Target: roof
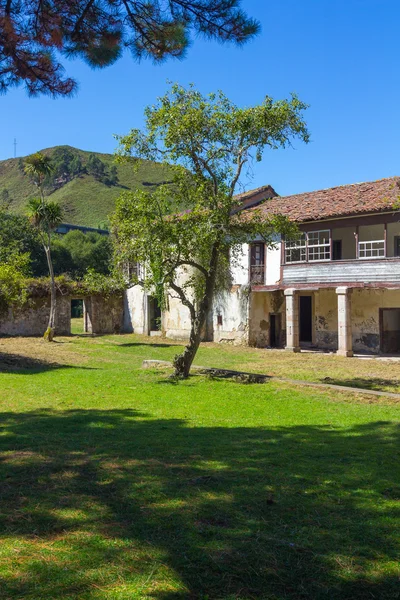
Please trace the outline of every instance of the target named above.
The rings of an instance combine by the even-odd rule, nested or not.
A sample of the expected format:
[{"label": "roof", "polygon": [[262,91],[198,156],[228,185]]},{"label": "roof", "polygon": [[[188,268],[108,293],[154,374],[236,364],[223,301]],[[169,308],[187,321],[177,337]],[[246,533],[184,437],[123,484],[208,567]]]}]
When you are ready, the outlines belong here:
[{"label": "roof", "polygon": [[[400,210],[400,177],[392,177],[375,181],[345,185],[327,189],[281,197],[279,196],[267,200],[257,209],[266,214],[282,214],[297,222],[320,220],[337,217],[388,211],[389,210]],[[253,190],[253,195],[258,196],[260,188]]]}]

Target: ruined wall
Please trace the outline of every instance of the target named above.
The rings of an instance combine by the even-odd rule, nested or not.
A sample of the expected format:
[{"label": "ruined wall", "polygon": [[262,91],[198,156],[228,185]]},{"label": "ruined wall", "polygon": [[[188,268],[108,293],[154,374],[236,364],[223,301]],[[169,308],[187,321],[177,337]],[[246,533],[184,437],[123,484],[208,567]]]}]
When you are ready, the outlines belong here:
[{"label": "ruined wall", "polygon": [[336,351],[338,346],[338,306],[336,290],[335,288],[332,289],[320,289],[314,293],[314,302],[313,307],[314,323],[313,342],[318,348]]},{"label": "ruined wall", "polygon": [[166,337],[178,340],[187,340],[189,337],[191,325],[190,316],[188,308],[182,305],[181,301],[174,297],[169,297],[168,302],[168,310],[164,311],[162,318],[162,330]]},{"label": "ruined wall", "polygon": [[353,336],[353,349],[356,351],[379,352],[380,346],[379,308],[400,308],[400,290],[380,289],[355,289],[352,293],[352,314]]},{"label": "ruined wall", "polygon": [[127,333],[135,333],[148,335],[148,307],[147,296],[141,286],[136,285],[124,291],[123,304],[123,331]]},{"label": "ruined wall", "polygon": [[226,292],[217,294],[213,304],[212,318],[213,338],[215,342],[242,344],[248,344],[248,321],[249,299],[249,289],[247,285],[233,285],[231,290]]},{"label": "ruined wall", "polygon": [[113,296],[105,298],[101,296],[95,296],[85,299],[84,304],[84,315],[85,331],[94,334],[120,333],[123,328],[123,299],[121,295],[117,294]]},{"label": "ruined wall", "polygon": [[[354,288],[350,294],[351,308],[351,316],[353,347],[354,352],[363,352],[376,353],[380,352],[380,308],[400,308],[400,290]],[[333,350],[337,350],[338,338],[337,295],[335,289],[321,289],[314,293],[314,319],[315,341],[316,347]]]},{"label": "ruined wall", "polygon": [[[31,299],[28,306],[25,310],[13,311],[11,308],[6,315],[0,316],[0,336],[42,336],[47,328],[50,311],[50,298],[38,298],[36,299]],[[56,335],[70,335],[71,331],[71,301],[69,297],[62,296],[57,296]]]},{"label": "ruined wall", "polygon": [[280,339],[277,345],[284,346],[286,337],[286,307],[283,292],[282,290],[271,292],[253,292],[251,295],[251,300],[249,326],[249,336],[248,341],[249,345],[259,347],[268,347],[270,344],[270,314],[272,313],[281,316],[281,330]]}]

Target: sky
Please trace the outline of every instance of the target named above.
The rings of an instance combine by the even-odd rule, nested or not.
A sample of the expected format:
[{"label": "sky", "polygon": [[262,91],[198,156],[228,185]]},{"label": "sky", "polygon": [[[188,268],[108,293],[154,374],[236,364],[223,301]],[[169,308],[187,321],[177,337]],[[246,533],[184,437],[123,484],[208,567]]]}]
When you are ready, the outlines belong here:
[{"label": "sky", "polygon": [[252,175],[245,183],[247,190],[270,183],[281,196],[362,181],[369,181],[400,174],[399,155],[400,127],[400,3],[396,0],[242,0],[243,9],[261,22],[262,30],[259,36],[241,48],[195,38],[184,61],[170,60],[161,65],[154,65],[149,61],[135,62],[128,53],[114,65],[103,70],[92,70],[81,61],[65,61],[67,73],[79,81],[79,91],[74,97],[53,99],[46,97],[29,98],[21,86],[0,97],[0,160],[14,156],[14,137],[17,141],[17,156],[24,156],[44,148],[64,144],[91,151],[113,152],[117,146],[112,134],[123,134],[143,124],[143,109],[165,92],[170,80],[185,85],[193,82],[204,94],[220,89],[239,106],[257,105],[267,95],[277,99],[288,98],[293,91],[309,106],[305,115],[312,137],[309,145],[296,140],[293,148],[266,152],[262,162],[254,165]]}]

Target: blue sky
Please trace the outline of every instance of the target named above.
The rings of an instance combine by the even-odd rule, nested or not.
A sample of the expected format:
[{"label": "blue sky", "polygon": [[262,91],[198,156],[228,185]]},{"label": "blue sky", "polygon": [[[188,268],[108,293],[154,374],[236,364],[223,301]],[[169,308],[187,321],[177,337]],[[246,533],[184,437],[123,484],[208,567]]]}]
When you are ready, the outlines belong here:
[{"label": "blue sky", "polygon": [[259,37],[242,48],[195,40],[184,61],[169,61],[158,67],[146,61],[138,64],[128,54],[111,68],[93,71],[79,61],[66,61],[67,72],[80,82],[78,94],[71,99],[29,98],[21,87],[1,97],[0,160],[13,156],[13,139],[17,138],[17,155],[25,155],[49,146],[68,144],[86,150],[112,152],[116,145],[113,133],[123,134],[143,124],[143,108],[166,90],[168,79],[185,85],[192,82],[204,93],[221,89],[240,106],[260,103],[267,93],[277,99],[288,97],[293,90],[310,105],[306,117],[313,139],[307,146],[296,141],[294,149],[266,152],[262,162],[254,165],[252,181],[248,182],[247,189],[269,183],[282,195],[399,175],[400,101],[400,6],[397,0],[245,0],[241,4],[247,12],[261,21],[262,31]]}]

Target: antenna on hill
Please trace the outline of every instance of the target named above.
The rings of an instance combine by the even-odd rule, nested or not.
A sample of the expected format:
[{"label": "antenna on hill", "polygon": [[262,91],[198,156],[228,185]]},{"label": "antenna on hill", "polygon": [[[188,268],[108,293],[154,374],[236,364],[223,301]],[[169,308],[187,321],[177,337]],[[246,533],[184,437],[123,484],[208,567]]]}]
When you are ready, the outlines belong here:
[{"label": "antenna on hill", "polygon": [[17,141],[15,137],[14,140],[14,158],[16,158],[16,157]]}]

